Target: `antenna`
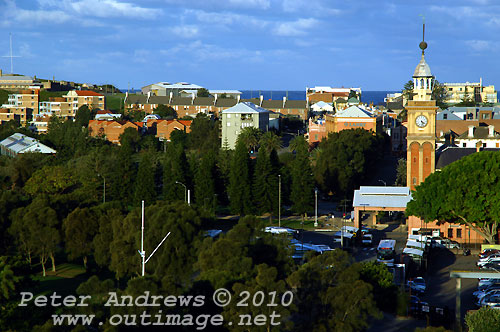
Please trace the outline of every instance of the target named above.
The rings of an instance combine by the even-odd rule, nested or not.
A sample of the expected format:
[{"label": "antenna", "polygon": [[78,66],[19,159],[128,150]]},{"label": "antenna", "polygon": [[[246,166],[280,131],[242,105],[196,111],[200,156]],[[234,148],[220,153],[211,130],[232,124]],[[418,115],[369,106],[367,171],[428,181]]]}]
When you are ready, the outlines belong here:
[{"label": "antenna", "polygon": [[424,55],[424,51],[427,47],[427,43],[425,41],[425,16],[421,14],[418,15],[421,16],[422,16],[423,22],[423,37],[422,41],[419,45],[419,46],[422,51],[422,55]]},{"label": "antenna", "polygon": [[10,33],[10,55],[8,56],[3,56],[1,57],[10,58],[11,66],[11,74],[15,73],[13,71],[13,58],[16,57],[21,57],[19,56],[14,56],[12,53],[12,33]]}]

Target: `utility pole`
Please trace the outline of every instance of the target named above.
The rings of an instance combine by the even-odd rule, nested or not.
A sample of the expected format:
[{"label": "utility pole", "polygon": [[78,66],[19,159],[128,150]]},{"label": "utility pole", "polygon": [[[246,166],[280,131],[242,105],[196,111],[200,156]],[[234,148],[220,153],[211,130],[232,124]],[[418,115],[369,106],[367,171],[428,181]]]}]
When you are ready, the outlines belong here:
[{"label": "utility pole", "polygon": [[142,263],[141,276],[144,277],[145,275],[145,266],[146,264],[163,243],[166,239],[171,233],[172,232],[168,232],[167,234],[153,251],[147,259],[144,257],[146,257],[146,253],[144,250],[144,228],[145,230],[144,221],[144,200],[142,200],[142,208],[141,229],[141,248],[140,252],[138,249],[140,255],[142,259]]},{"label": "utility pole", "polygon": [[279,179],[279,200],[278,215],[279,227],[281,227],[281,174],[278,175]]}]

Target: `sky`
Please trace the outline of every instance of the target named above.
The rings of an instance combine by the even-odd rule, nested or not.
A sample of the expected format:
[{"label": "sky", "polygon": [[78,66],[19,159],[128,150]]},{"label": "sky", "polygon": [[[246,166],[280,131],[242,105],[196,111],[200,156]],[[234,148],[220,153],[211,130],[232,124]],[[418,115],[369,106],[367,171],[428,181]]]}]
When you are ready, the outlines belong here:
[{"label": "sky", "polygon": [[[9,33],[12,35],[15,73],[46,78],[96,84],[112,84],[120,88],[138,88],[156,82],[190,82],[211,89],[270,90],[302,90],[312,86],[360,87],[364,90],[399,90],[410,79],[421,55],[418,45],[422,39],[422,21],[425,16],[427,49],[426,59],[436,79],[441,82],[478,82],[481,76],[484,85],[499,84],[500,66],[498,54],[500,47],[500,0],[443,0],[439,1],[387,0],[97,0],[0,0],[0,56],[9,56]],[[5,73],[10,72],[10,58],[0,57],[0,68]]]}]

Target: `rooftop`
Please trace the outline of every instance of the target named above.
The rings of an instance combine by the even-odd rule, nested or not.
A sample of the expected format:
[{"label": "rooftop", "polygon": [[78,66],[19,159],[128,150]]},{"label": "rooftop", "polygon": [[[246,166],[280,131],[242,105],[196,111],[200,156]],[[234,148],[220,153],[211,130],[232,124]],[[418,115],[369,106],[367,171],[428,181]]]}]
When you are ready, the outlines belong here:
[{"label": "rooftop", "polygon": [[221,112],[226,114],[229,113],[239,113],[237,114],[244,113],[269,113],[269,110],[263,108],[252,103],[248,102],[240,102],[234,106],[223,111]]},{"label": "rooftop", "polygon": [[362,186],[354,192],[353,206],[358,207],[367,206],[365,207],[375,206],[382,207],[405,208],[407,204],[411,199],[410,187],[377,186]]}]

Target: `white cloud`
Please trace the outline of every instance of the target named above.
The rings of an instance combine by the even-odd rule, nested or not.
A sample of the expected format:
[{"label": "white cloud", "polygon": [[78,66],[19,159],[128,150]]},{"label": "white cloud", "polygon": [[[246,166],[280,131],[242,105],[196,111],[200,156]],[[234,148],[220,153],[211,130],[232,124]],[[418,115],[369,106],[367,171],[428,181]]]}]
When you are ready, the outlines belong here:
[{"label": "white cloud", "polygon": [[319,24],[319,21],[313,18],[308,18],[306,19],[302,18],[295,21],[289,22],[283,22],[278,24],[274,30],[274,34],[281,36],[298,36],[306,34],[306,30]]},{"label": "white cloud", "polygon": [[331,8],[328,3],[322,3],[325,1],[317,0],[283,0],[282,5],[283,11],[292,13],[299,12],[306,12],[312,14],[316,16],[325,16],[338,15],[342,13],[342,10],[335,8]]},{"label": "white cloud", "polygon": [[491,51],[494,51],[498,49],[497,45],[494,42],[486,40],[469,40],[465,41],[465,43],[468,47],[475,52],[480,53]]},{"label": "white cloud", "polygon": [[15,0],[5,0],[6,6],[2,9],[3,21],[2,25],[11,25],[15,23],[30,24],[60,24],[70,22],[79,24],[83,26],[103,26],[102,18],[121,17],[139,18],[146,19],[153,18],[162,13],[160,9],[144,8],[127,2],[123,2],[116,0],[81,0],[77,1],[71,0],[38,0],[38,8],[33,4],[28,10],[17,6]]},{"label": "white cloud", "polygon": [[188,15],[194,15],[198,21],[212,25],[213,25],[216,21],[217,25],[221,25],[225,26],[230,25],[237,24],[249,26],[265,27],[265,26],[269,25],[269,22],[255,17],[235,13],[227,12],[209,12],[201,10],[187,10],[186,13]]},{"label": "white cloud", "polygon": [[191,0],[187,2],[184,0],[165,0],[166,3],[180,6],[184,8],[194,9],[197,8],[201,8],[213,10],[217,8],[226,8],[245,9],[249,8],[262,9],[267,10],[271,5],[271,0],[229,0],[225,1],[217,0]]},{"label": "white cloud", "polygon": [[185,38],[194,38],[198,36],[199,32],[199,30],[197,26],[193,25],[186,25],[182,26],[177,26],[170,29],[171,32],[180,37]]}]

